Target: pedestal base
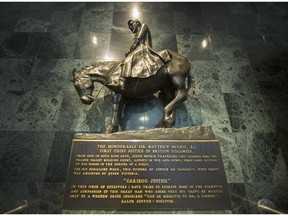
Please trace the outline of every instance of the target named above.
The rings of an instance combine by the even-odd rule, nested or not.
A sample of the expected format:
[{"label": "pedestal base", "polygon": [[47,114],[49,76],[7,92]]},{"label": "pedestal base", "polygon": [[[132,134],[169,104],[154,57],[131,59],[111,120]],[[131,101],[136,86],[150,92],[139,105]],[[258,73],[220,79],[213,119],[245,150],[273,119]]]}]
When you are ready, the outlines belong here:
[{"label": "pedestal base", "polygon": [[[163,213],[167,214],[174,213],[231,213],[229,196],[224,168],[218,141],[216,140],[211,127],[197,126],[199,127],[170,128],[166,129],[160,128],[138,131],[129,131],[110,134],[97,134],[77,133],[74,138],[70,159],[63,205],[67,210],[62,210],[63,213],[87,213],[91,214],[110,213]],[[111,188],[124,187],[128,187],[124,190],[108,190]],[[97,194],[91,195],[92,190]],[[127,159],[127,163],[120,162]],[[95,208],[100,210],[86,210]],[[128,192],[130,199],[126,198]],[[141,164],[137,158],[141,158]],[[94,189],[88,189],[93,186]]]}]

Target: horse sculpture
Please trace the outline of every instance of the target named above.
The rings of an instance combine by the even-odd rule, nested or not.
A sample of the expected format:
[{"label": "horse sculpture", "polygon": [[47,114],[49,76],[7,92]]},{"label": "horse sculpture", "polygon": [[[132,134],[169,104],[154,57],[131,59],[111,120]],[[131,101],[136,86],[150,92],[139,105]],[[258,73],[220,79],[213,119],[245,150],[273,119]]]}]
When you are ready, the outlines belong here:
[{"label": "horse sculpture", "polygon": [[112,84],[111,78],[117,67],[121,65],[121,61],[98,61],[91,66],[85,67],[78,71],[74,68],[72,80],[82,103],[87,104],[91,104],[94,100],[92,94],[94,87],[94,82],[98,82],[110,89],[113,93],[113,112],[112,117],[108,126],[106,129],[106,133],[112,133],[118,131],[123,107],[127,101],[127,99],[142,98],[150,96],[159,91],[161,91],[166,102],[163,112],[163,127],[167,128],[172,127],[175,123],[175,109],[188,98],[188,92],[192,85],[193,91],[192,98],[197,98],[194,89],[194,79],[190,73],[191,65],[187,58],[173,51],[167,50],[170,55],[171,60],[158,70],[156,74],[147,78],[133,78],[131,77],[126,79],[125,90]]}]

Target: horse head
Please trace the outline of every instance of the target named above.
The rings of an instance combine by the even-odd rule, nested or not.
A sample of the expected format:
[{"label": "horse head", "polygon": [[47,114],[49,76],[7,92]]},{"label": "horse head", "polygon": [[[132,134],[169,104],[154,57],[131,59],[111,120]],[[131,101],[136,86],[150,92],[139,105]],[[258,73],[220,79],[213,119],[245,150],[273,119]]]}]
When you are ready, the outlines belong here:
[{"label": "horse head", "polygon": [[84,72],[87,70],[83,69],[79,70],[81,71],[77,71],[75,68],[72,72],[72,77],[71,81],[72,81],[80,99],[82,103],[90,105],[94,100],[92,94],[94,87],[91,77],[86,73]]}]

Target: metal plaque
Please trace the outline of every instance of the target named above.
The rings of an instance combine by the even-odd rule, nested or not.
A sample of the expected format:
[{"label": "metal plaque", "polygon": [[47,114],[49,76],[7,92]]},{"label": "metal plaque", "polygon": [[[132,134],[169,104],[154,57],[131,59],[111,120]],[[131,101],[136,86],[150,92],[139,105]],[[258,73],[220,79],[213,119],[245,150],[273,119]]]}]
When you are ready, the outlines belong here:
[{"label": "metal plaque", "polygon": [[71,152],[62,207],[64,209],[92,210],[93,209],[162,209],[194,209],[217,210],[230,209],[231,207],[226,177],[218,140],[212,140],[95,140],[74,139]]}]

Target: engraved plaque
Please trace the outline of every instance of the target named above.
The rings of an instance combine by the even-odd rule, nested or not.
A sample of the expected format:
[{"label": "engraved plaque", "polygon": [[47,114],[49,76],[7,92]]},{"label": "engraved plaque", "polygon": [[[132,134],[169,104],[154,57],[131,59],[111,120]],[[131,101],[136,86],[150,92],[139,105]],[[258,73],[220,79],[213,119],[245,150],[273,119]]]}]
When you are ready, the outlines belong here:
[{"label": "engraved plaque", "polygon": [[96,140],[92,140],[74,139],[71,152],[63,202],[62,209],[76,209],[81,210],[104,209],[193,209],[219,210],[231,208],[226,177],[218,140],[212,140]]}]

